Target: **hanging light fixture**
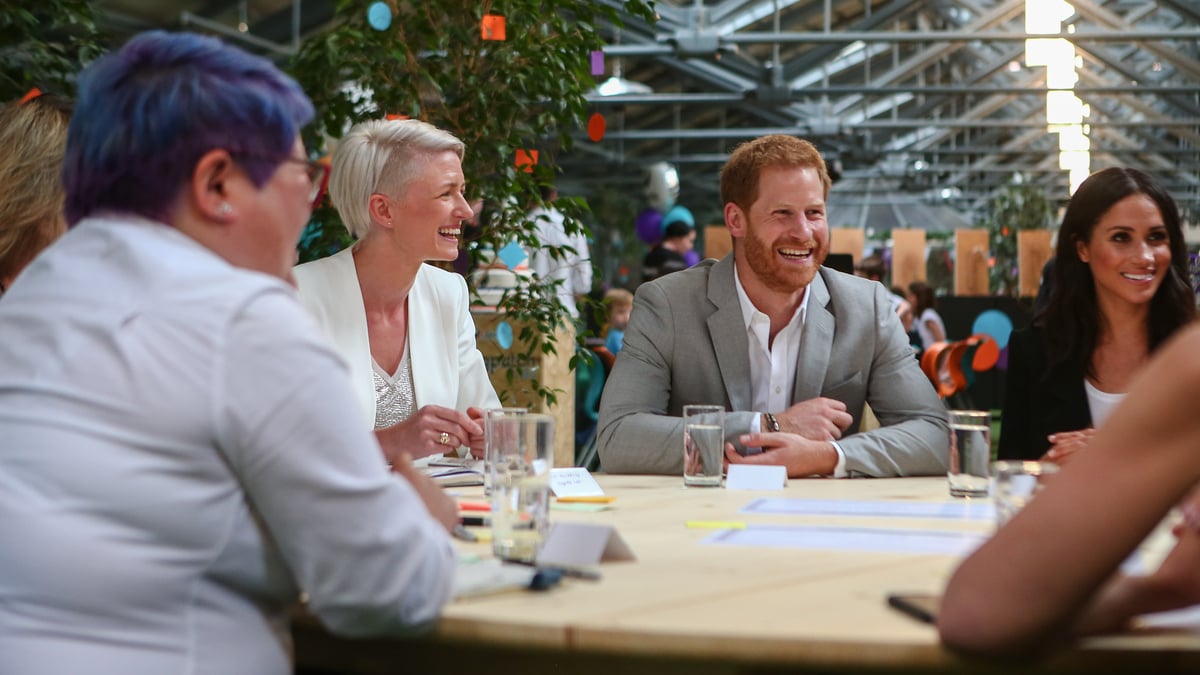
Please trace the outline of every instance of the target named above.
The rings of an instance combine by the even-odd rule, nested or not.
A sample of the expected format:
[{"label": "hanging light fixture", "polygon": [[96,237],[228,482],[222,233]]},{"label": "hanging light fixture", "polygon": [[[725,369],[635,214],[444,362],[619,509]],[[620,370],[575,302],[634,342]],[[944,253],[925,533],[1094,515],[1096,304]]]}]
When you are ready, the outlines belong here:
[{"label": "hanging light fixture", "polygon": [[[1074,45],[1062,38],[1028,38],[1026,42],[1026,66],[1043,66],[1047,68],[1046,116],[1048,132],[1059,134],[1059,163],[1061,169],[1069,172],[1070,193],[1074,191],[1090,172],[1090,125],[1084,124],[1084,119],[1090,116],[1090,108],[1073,91],[1078,80],[1077,59]],[[1030,34],[1061,34],[1063,22],[1074,13],[1073,5],[1064,0],[1026,0],[1026,32]]]}]

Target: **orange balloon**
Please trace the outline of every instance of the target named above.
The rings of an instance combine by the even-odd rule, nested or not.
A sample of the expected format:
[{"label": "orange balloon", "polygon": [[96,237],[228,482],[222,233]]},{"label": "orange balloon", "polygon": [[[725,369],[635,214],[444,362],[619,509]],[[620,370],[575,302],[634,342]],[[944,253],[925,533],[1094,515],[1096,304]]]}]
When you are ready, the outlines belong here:
[{"label": "orange balloon", "polygon": [[604,117],[601,113],[594,113],[590,116],[587,127],[588,136],[593,142],[597,142],[601,141],[605,134],[606,130],[606,121]]}]

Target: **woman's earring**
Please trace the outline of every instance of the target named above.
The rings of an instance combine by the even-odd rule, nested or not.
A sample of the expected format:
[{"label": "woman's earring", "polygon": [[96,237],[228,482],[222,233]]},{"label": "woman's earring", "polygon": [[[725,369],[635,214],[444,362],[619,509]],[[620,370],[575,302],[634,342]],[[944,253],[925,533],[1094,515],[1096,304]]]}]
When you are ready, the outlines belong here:
[{"label": "woman's earring", "polygon": [[221,203],[217,208],[218,215],[225,217],[230,217],[233,213],[233,207],[228,203]]}]

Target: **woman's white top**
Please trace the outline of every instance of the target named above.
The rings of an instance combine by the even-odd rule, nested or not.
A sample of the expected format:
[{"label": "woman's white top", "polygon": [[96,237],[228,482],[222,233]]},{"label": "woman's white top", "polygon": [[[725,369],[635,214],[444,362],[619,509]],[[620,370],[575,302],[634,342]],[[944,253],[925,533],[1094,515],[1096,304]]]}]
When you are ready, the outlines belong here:
[{"label": "woman's white top", "polygon": [[926,321],[933,322],[939,328],[944,340],[949,339],[946,333],[944,324],[939,314],[932,308],[926,308],[917,319],[916,324],[916,328],[921,339],[923,348],[927,349],[936,341],[933,333],[926,325]]},{"label": "woman's white top", "polygon": [[1099,390],[1085,377],[1084,382],[1085,390],[1093,427],[1098,428],[1125,397],[1126,393],[1110,393]]},{"label": "woman's white top", "polygon": [[292,672],[288,615],[304,589],[312,612],[332,631],[349,636],[397,633],[434,619],[450,596],[455,557],[447,535],[408,484],[389,473],[373,435],[361,422],[345,368],[297,300],[294,289],[275,277],[236,268],[173,227],[129,216],[83,220],[33,262],[0,301],[0,558],[0,673],[156,673],[285,675]]},{"label": "woman's white top", "polygon": [[[412,375],[416,410],[431,404],[464,411],[469,407],[492,408],[501,407],[475,340],[475,325],[470,313],[468,293],[464,277],[423,263],[418,272],[408,296],[409,334],[405,343],[410,346]],[[375,426],[377,400],[364,303],[351,247],[328,257],[298,266],[294,270],[302,301],[348,364],[365,426]]]}]

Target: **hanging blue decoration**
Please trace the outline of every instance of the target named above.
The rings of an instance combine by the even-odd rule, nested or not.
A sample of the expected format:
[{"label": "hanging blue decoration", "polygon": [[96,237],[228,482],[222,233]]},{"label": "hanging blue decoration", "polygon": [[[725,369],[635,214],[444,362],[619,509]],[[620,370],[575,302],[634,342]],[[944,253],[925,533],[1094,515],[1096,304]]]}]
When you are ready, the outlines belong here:
[{"label": "hanging blue decoration", "polygon": [[388,5],[384,2],[374,2],[369,7],[367,13],[368,22],[372,28],[378,31],[383,31],[388,29],[392,22],[392,13]]}]

